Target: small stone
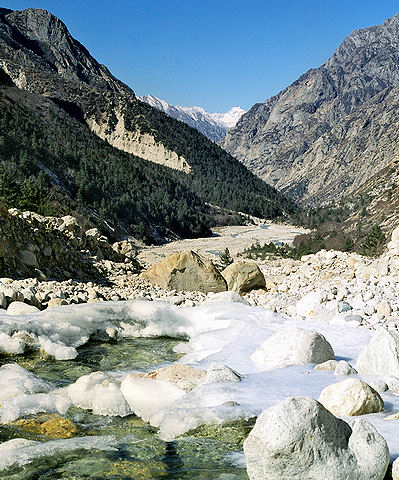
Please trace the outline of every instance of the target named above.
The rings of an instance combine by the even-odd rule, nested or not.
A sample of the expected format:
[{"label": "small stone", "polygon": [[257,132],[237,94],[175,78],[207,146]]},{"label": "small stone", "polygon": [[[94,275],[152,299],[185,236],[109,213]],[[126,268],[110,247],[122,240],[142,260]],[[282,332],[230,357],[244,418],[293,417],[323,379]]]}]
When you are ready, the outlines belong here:
[{"label": "small stone", "polygon": [[344,317],[344,321],[347,322],[358,322],[359,325],[363,323],[363,317],[359,315],[347,315]]},{"label": "small stone", "polygon": [[53,298],[48,301],[47,307],[50,308],[57,307],[65,305],[68,305],[68,303],[65,299],[57,298]]},{"label": "small stone", "polygon": [[314,367],[314,370],[323,371],[330,371],[334,372],[338,363],[336,360],[329,360],[322,363],[318,364]]},{"label": "small stone", "polygon": [[138,374],[141,376],[175,384],[179,388],[187,392],[191,391],[194,388],[205,378],[206,372],[200,368],[182,364],[173,364],[166,367],[160,368],[144,374]]},{"label": "small stone", "polygon": [[61,439],[72,438],[78,434],[78,430],[75,424],[70,420],[66,418],[61,417],[57,417],[47,421],[42,424],[40,428],[43,434],[50,438]]},{"label": "small stone", "polygon": [[42,251],[43,255],[47,257],[50,257],[52,253],[52,249],[49,247],[45,247]]},{"label": "small stone", "polygon": [[370,387],[379,392],[384,392],[388,390],[389,388],[387,384],[384,381],[380,380],[374,380],[369,382]]},{"label": "small stone", "polygon": [[376,313],[385,316],[383,317],[390,316],[392,312],[392,308],[391,307],[387,301],[384,301],[380,303],[379,304],[377,307]]},{"label": "small stone", "polygon": [[338,308],[339,313],[348,312],[346,311],[352,310],[352,306],[347,302],[345,301],[343,301],[339,303]]},{"label": "small stone", "polygon": [[237,372],[226,365],[220,364],[213,362],[208,368],[206,376],[202,383],[208,383],[231,382],[238,382],[242,380],[242,375]]},{"label": "small stone", "polygon": [[347,362],[343,360],[338,362],[334,372],[335,377],[336,376],[345,376],[350,375],[357,374],[357,370],[353,367]]}]

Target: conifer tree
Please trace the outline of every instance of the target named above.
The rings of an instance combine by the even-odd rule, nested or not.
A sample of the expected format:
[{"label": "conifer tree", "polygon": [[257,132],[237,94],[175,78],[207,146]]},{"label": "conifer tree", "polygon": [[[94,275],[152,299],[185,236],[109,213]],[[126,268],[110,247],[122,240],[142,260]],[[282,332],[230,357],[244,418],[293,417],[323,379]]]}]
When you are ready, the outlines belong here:
[{"label": "conifer tree", "polygon": [[220,262],[224,270],[224,268],[233,263],[233,258],[232,258],[228,248],[226,247],[224,251],[220,255]]}]

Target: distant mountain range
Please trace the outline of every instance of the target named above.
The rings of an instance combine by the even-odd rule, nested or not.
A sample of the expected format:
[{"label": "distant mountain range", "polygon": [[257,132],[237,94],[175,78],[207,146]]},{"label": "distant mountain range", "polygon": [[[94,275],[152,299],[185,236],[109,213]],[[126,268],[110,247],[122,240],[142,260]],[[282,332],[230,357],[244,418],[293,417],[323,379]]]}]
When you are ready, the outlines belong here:
[{"label": "distant mountain range", "polygon": [[239,107],[232,107],[227,113],[209,113],[204,108],[196,106],[192,107],[173,106],[166,102],[152,95],[137,96],[138,99],[167,114],[172,117],[177,119],[195,128],[214,142],[218,142],[224,138],[228,129],[234,127],[239,119],[246,111]]},{"label": "distant mountain range", "polygon": [[[211,225],[243,220],[230,211],[238,211],[266,218],[285,216],[295,210],[295,205],[253,174],[237,160],[196,130],[137,99],[132,89],[113,76],[107,68],[96,61],[84,46],[71,36],[63,22],[45,10],[33,9],[18,11],[0,9],[0,197],[8,206],[54,214],[69,213],[90,217],[90,221],[108,228],[108,234],[117,237],[136,236],[152,242],[175,236],[199,236],[209,234]],[[215,210],[211,205],[222,207]]]},{"label": "distant mountain range", "polygon": [[368,181],[373,177],[386,178],[382,171],[399,157],[399,14],[380,25],[353,31],[342,43],[327,62],[319,68],[309,70],[291,85],[266,101],[254,105],[227,134],[221,145],[261,178],[273,185],[287,195],[305,205],[318,205],[345,197],[349,199],[365,189]]}]

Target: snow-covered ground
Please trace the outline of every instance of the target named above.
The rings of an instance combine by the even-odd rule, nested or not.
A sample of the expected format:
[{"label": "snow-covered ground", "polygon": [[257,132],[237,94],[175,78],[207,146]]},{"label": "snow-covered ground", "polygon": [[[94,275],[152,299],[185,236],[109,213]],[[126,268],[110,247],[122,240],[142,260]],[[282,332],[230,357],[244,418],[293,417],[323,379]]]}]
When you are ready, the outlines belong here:
[{"label": "snow-covered ground", "polygon": [[[167,336],[187,340],[176,347],[176,351],[184,353],[179,362],[206,369],[214,362],[228,366],[244,376],[240,382],[201,383],[191,391],[176,394],[176,389],[154,380],[143,381],[142,394],[147,396],[146,415],[152,424],[158,427],[161,438],[170,440],[202,424],[257,416],[261,411],[291,396],[308,396],[318,399],[323,388],[347,377],[337,377],[331,372],[313,370],[314,365],[293,366],[268,370],[252,361],[251,357],[257,348],[277,330],[287,327],[297,327],[314,330],[324,335],[333,348],[336,360],[345,360],[355,366],[357,358],[374,333],[367,329],[338,326],[284,317],[262,307],[253,307],[238,303],[204,302],[201,306],[180,308],[163,302],[131,301],[60,307],[39,313],[21,316],[0,315],[0,352],[21,353],[27,348],[40,348],[59,359],[74,358],[78,355],[77,347],[87,342],[93,333],[103,332],[115,340],[124,336],[143,337]],[[124,388],[120,389],[131,370],[111,373],[105,385],[103,376],[85,378],[72,388],[55,389],[37,379],[37,389],[34,380],[20,368],[2,367],[0,379],[1,419],[8,421],[39,410],[64,412],[70,403],[79,401],[91,405],[94,393],[102,389],[102,414],[114,415],[118,405],[125,401],[122,392],[130,405],[127,380]],[[399,397],[390,391],[381,394],[386,406],[382,413],[364,415],[387,441],[392,458],[399,456],[399,421],[383,419],[399,411]],[[5,444],[0,445],[0,457],[11,456],[15,453]],[[173,393],[171,401],[165,401],[164,391]],[[377,377],[354,375],[369,382]],[[103,395],[107,386],[107,398]],[[41,447],[35,444],[34,451]]]}]

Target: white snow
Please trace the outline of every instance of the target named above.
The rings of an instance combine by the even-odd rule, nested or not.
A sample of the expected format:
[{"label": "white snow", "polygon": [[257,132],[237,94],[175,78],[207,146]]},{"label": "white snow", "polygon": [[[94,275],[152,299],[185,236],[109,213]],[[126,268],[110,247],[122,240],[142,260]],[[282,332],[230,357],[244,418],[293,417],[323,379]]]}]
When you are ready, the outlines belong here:
[{"label": "white snow", "polygon": [[[178,361],[196,366],[205,370],[214,362],[228,366],[244,376],[240,382],[203,383],[187,394],[168,382],[129,376],[130,372],[126,372],[120,388],[118,382],[124,374],[118,371],[118,379],[101,372],[83,377],[67,389],[47,393],[47,397],[53,395],[69,395],[73,403],[92,409],[95,396],[102,397],[99,408],[103,414],[112,414],[115,405],[120,405],[120,391],[132,410],[160,428],[160,437],[169,440],[203,423],[214,422],[219,423],[231,419],[255,417],[263,410],[290,396],[309,396],[317,399],[325,387],[343,379],[334,376],[333,372],[317,371],[310,365],[263,370],[251,360],[251,356],[266,339],[281,328],[292,327],[314,330],[322,334],[333,348],[336,360],[345,360],[354,365],[361,351],[368,343],[373,332],[367,329],[331,325],[327,321],[317,322],[284,317],[261,307],[252,307],[236,303],[211,303],[196,307],[179,308],[164,302],[131,301],[127,302],[106,302],[48,310],[34,315],[14,316],[0,315],[0,332],[8,336],[20,331],[27,332],[37,339],[37,347],[52,349],[56,358],[62,358],[68,348],[77,356],[76,348],[86,342],[94,332],[117,331],[118,336],[167,336],[190,340],[174,348],[185,355]],[[393,458],[399,455],[399,420],[384,420],[384,418],[399,411],[399,398],[392,390],[381,394],[386,405],[382,413],[365,416],[387,441]],[[27,399],[21,395],[34,396],[38,393],[35,388],[27,392],[16,390],[10,401],[22,406]],[[5,398],[7,382],[0,373],[0,398]],[[366,381],[383,380],[388,384],[386,377],[358,376]],[[399,380],[390,378],[390,384],[397,384]]]},{"label": "white snow", "polygon": [[132,413],[132,412],[125,398],[120,391],[120,382],[117,382],[113,377],[102,372],[94,372],[90,374],[82,376],[74,383],[68,386],[65,390],[74,405],[84,409],[92,409],[94,414],[112,416],[119,416],[123,417]]},{"label": "white snow", "polygon": [[179,105],[173,106],[164,100],[158,98],[158,97],[149,94],[136,98],[164,112],[173,117],[187,122],[187,118],[191,118],[195,122],[205,122],[209,124],[221,127],[227,129],[234,127],[240,118],[246,111],[239,106],[235,106],[225,113],[213,113],[207,112],[204,108],[199,106],[185,107]]},{"label": "white snow", "polygon": [[28,415],[39,413],[57,413],[61,415],[66,413],[71,405],[71,401],[67,397],[63,395],[38,393],[30,395],[22,394],[8,401],[4,402],[0,410],[0,418],[2,423],[8,423]]},{"label": "white snow", "polygon": [[23,466],[43,458],[70,452],[77,450],[92,450],[94,449],[106,451],[117,451],[116,447],[118,443],[114,436],[91,436],[62,440],[49,441],[45,443],[21,439],[14,439],[0,444],[0,471],[7,469],[14,465]]},{"label": "white snow", "polygon": [[10,400],[20,395],[25,394],[45,393],[49,392],[52,388],[50,384],[44,381],[35,375],[16,364],[7,364],[0,367],[0,404],[2,404],[6,401]]},{"label": "white snow", "polygon": [[185,391],[179,388],[175,385],[171,383],[150,378],[143,378],[135,376],[132,374],[125,377],[121,385],[121,390],[132,410],[136,415],[141,417],[144,421],[148,421],[154,426],[158,426],[162,412],[174,404],[179,399],[185,395]]},{"label": "white snow", "polygon": [[246,111],[238,106],[236,106],[231,108],[228,112],[224,113],[216,113],[212,114],[213,119],[218,123],[226,127],[227,128],[231,128],[235,126],[238,121],[241,117]]}]

